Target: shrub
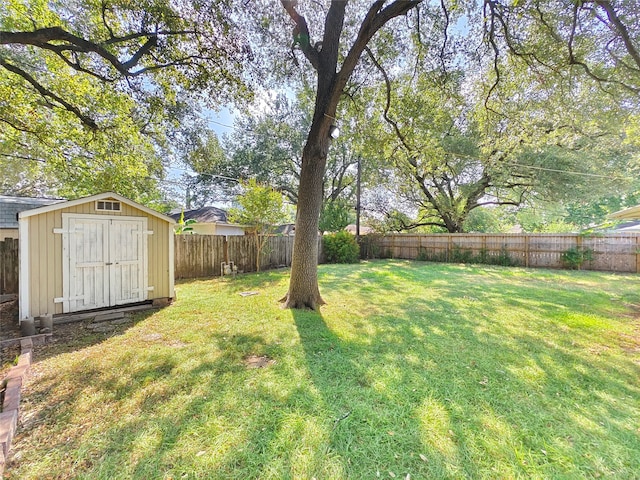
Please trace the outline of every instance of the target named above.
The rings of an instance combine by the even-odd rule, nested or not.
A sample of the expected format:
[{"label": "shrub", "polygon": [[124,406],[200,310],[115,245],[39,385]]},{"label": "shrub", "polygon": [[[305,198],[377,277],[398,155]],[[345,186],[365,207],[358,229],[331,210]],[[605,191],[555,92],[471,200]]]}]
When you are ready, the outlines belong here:
[{"label": "shrub", "polygon": [[332,234],[323,236],[323,247],[327,263],[355,263],[359,262],[360,250],[359,246],[354,236],[348,232],[343,231]]},{"label": "shrub", "polygon": [[464,249],[454,243],[452,251],[450,253],[450,263],[474,263],[474,259],[473,252],[468,249]]},{"label": "shrub", "polygon": [[585,262],[593,261],[594,257],[593,254],[593,250],[589,248],[579,247],[571,247],[562,253],[561,257],[562,261],[567,268],[580,270],[582,266]]},{"label": "shrub", "polygon": [[419,261],[426,261],[430,260],[429,255],[426,249],[422,247],[420,247],[419,250],[416,260]]},{"label": "shrub", "polygon": [[497,265],[508,267],[509,266],[516,266],[517,262],[512,259],[506,246],[504,244],[499,255],[493,259],[493,263]]}]

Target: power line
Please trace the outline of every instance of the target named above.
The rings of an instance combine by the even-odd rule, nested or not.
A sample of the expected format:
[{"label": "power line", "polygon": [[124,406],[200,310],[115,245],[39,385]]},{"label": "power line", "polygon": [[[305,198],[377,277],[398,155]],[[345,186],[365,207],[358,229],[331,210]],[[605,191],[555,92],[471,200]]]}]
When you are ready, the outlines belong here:
[{"label": "power line", "polygon": [[633,180],[633,177],[625,177],[606,175],[566,170],[548,168],[530,165],[525,165],[512,162],[506,162],[505,165],[515,166],[519,167],[532,169],[557,173],[562,173],[580,176],[586,176],[590,177],[611,179],[624,180]]},{"label": "power line", "polygon": [[[633,180],[633,177],[628,177],[616,176],[597,174],[567,170],[555,169],[544,167],[520,164],[512,161],[505,161],[501,165],[513,166],[538,170],[541,171],[547,171],[555,173],[562,173],[580,176],[584,176],[598,178],[603,178],[617,180]],[[484,161],[477,156],[461,153],[457,153],[449,151],[445,151],[445,154],[474,160],[482,163]],[[549,154],[546,155],[545,160],[550,158]]]},{"label": "power line", "polygon": [[220,126],[232,129],[235,129],[238,128],[232,125],[227,125],[220,122],[216,121],[212,119],[208,119],[209,122]]}]

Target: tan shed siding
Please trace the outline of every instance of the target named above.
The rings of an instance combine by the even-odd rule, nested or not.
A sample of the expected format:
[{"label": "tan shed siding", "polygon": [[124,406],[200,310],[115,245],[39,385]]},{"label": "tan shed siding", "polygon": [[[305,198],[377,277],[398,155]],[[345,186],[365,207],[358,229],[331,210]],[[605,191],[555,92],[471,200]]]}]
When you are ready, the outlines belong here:
[{"label": "tan shed siding", "polygon": [[158,240],[161,241],[162,248],[161,252],[158,256],[158,265],[161,265],[159,282],[161,286],[161,297],[168,297],[173,295],[169,290],[169,242],[168,242],[170,225],[165,222],[158,230]]},{"label": "tan shed siding", "polygon": [[154,286],[154,290],[148,292],[148,299],[169,297],[169,263],[168,231],[171,227],[169,223],[134,207],[123,203],[121,212],[95,211],[95,202],[89,202],[75,206],[28,217],[29,227],[29,272],[30,292],[29,303],[31,317],[48,313],[61,314],[63,309],[62,303],[54,303],[54,298],[63,297],[62,235],[53,233],[54,228],[62,229],[62,213],[99,215],[144,217],[148,218],[148,230],[153,230],[153,234],[148,236],[148,286]]},{"label": "tan shed siding", "polygon": [[[50,214],[46,214],[44,220],[45,227],[44,230],[44,235],[49,240],[48,243],[52,247],[47,249],[46,272],[55,272],[55,237],[60,235],[52,234],[54,227],[54,216]],[[46,292],[45,303],[47,299],[51,299],[55,298],[54,287],[55,289],[55,277],[52,281],[46,281],[45,290]],[[55,313],[55,304],[53,304],[53,309],[48,313]],[[51,238],[47,236],[51,234]],[[46,304],[45,307],[50,308]]]},{"label": "tan shed siding", "polygon": [[53,232],[56,212],[50,212],[29,218],[29,249],[30,309],[32,317],[48,313],[58,313],[53,300],[56,295],[55,290],[57,284],[62,284],[62,279],[56,280],[57,272],[55,267],[57,260],[61,266],[61,253],[56,251],[56,240]]},{"label": "tan shed siding", "polygon": [[168,234],[169,224],[156,217],[150,218],[149,227],[154,233],[149,236],[149,250],[148,254],[149,274],[149,285],[154,287],[153,291],[149,292],[149,298],[161,298],[170,296],[168,273],[169,275],[168,252]]},{"label": "tan shed siding", "polygon": [[132,206],[122,203],[121,204],[122,209],[120,212],[116,211],[98,211],[95,207],[95,200],[90,202],[84,203],[76,206],[63,209],[56,212],[65,213],[87,214],[96,215],[119,216],[129,216],[146,217],[150,215]]},{"label": "tan shed siding", "polygon": [[[53,234],[54,254],[54,269],[55,273],[52,284],[54,285],[53,298],[62,298],[64,293],[63,284],[63,264],[62,260],[63,238],[62,234]],[[62,228],[62,217],[61,212],[54,212],[47,214],[52,216],[53,220],[53,228]],[[55,313],[58,314],[63,312],[63,303],[55,303]]]},{"label": "tan shed siding", "polygon": [[154,290],[148,292],[148,298],[155,298],[160,296],[161,286],[159,283],[159,273],[160,267],[157,261],[158,253],[161,246],[159,245],[158,236],[160,232],[158,231],[159,227],[156,218],[150,218],[147,226],[148,230],[153,231],[153,234],[147,236],[148,246],[148,285],[154,287]]}]

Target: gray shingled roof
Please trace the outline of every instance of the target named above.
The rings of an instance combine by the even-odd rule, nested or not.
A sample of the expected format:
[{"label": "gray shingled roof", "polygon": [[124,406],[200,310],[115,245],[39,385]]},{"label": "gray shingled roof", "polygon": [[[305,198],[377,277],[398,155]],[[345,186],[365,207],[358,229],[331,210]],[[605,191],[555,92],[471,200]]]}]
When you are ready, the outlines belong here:
[{"label": "gray shingled roof", "polygon": [[0,195],[0,228],[18,228],[18,213],[40,207],[65,201],[61,199],[55,199],[32,197],[17,197]]},{"label": "gray shingled roof", "polygon": [[[194,219],[199,223],[228,223],[226,211],[212,206],[205,207],[184,211],[184,220]],[[181,214],[180,212],[169,215],[175,220],[179,221]]]}]

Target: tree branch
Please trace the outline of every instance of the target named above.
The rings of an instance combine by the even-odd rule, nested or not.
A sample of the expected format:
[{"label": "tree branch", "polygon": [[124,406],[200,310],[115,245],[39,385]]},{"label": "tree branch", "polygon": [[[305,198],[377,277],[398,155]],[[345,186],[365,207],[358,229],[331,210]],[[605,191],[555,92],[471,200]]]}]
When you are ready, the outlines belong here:
[{"label": "tree branch", "polygon": [[[392,3],[383,9],[384,0],[377,0],[370,8],[362,23],[356,39],[348,53],[338,74],[338,83],[344,82],[345,84],[353,71],[362,53],[367,47],[368,43],[378,30],[384,26],[387,22],[396,17],[407,13],[421,3],[423,0],[396,0]],[[340,92],[345,85],[341,84],[340,88]]]},{"label": "tree branch", "polygon": [[[72,51],[78,53],[95,53],[113,66],[117,71],[126,76],[132,76],[139,73],[130,70],[139,63],[142,57],[150,52],[157,45],[158,33],[139,32],[132,37],[126,37],[122,39],[110,39],[109,43],[121,43],[130,38],[147,38],[146,42],[133,54],[129,60],[122,62],[117,57],[102,46],[102,44],[79,37],[59,27],[40,28],[30,32],[16,32],[0,31],[0,45],[18,44],[23,45],[30,45],[55,52],[59,55],[64,51]],[[61,45],[49,42],[66,42]]]},{"label": "tree branch", "polygon": [[365,46],[365,49],[370,59],[382,75],[385,82],[386,92],[386,100],[383,112],[383,117],[388,124],[392,126],[396,135],[401,142],[403,146],[411,156],[413,149],[408,143],[405,136],[401,132],[397,122],[390,117],[389,114],[391,99],[391,82],[384,68],[377,60],[369,48]]},{"label": "tree branch", "polygon": [[294,22],[296,24],[293,30],[294,44],[298,44],[301,50],[314,69],[318,70],[319,66],[319,53],[312,45],[308,26],[305,18],[296,11],[295,7],[297,3],[297,0],[281,0],[281,3],[287,13]]},{"label": "tree branch", "polygon": [[595,0],[594,3],[604,9],[609,19],[622,39],[623,42],[627,51],[636,64],[639,69],[640,67],[640,54],[633,42],[627,28],[626,27],[617,15],[616,11],[610,2],[605,0]]},{"label": "tree branch", "polygon": [[46,98],[50,98],[62,106],[66,110],[73,114],[85,125],[94,131],[98,129],[98,126],[94,119],[83,113],[76,107],[57,95],[40,84],[39,82],[26,72],[14,65],[1,58],[0,59],[0,66],[4,67],[7,70],[21,77],[29,83],[41,95]]}]

